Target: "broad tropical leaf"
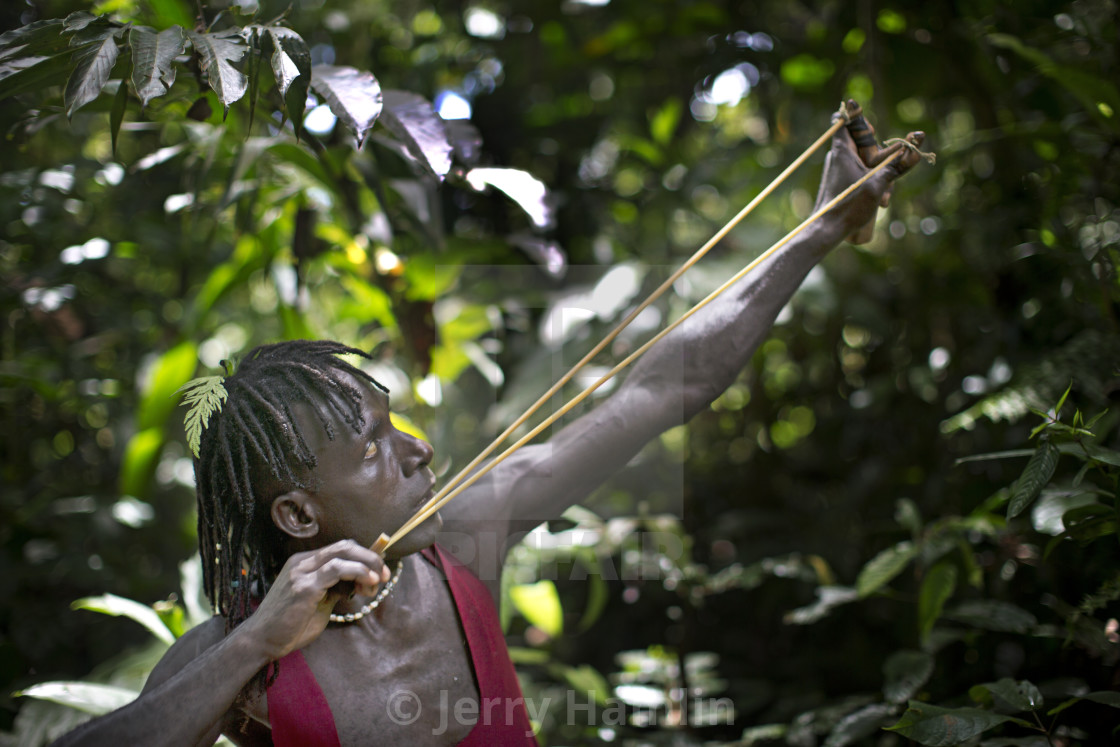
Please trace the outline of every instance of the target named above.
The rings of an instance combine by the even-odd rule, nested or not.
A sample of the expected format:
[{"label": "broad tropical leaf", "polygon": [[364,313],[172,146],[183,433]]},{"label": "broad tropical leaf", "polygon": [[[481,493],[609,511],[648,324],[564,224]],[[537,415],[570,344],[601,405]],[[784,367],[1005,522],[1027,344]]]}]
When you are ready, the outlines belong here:
[{"label": "broad tropical leaf", "polygon": [[61,20],[55,19],[36,22],[7,32],[0,36],[0,99],[64,81],[70,65],[70,48],[67,39],[60,34],[63,24]]},{"label": "broad tropical leaf", "polygon": [[285,111],[294,128],[297,139],[301,138],[304,113],[307,96],[311,83],[311,57],[306,42],[294,31],[285,27],[271,26],[267,28],[273,49],[270,61],[278,88],[283,96]]},{"label": "broad tropical leaf", "polygon": [[317,65],[312,68],[311,88],[325,100],[332,112],[355,135],[359,148],[367,133],[382,112],[383,102],[380,84],[371,73],[345,66]]},{"label": "broad tropical leaf", "polygon": [[151,29],[144,27],[133,27],[129,32],[129,42],[132,52],[132,85],[145,108],[153,98],[166,94],[174,83],[176,71],[172,61],[186,50],[186,37],[182,28],[176,25],[156,33]]},{"label": "broad tropical leaf", "polygon": [[549,193],[545,184],[527,172],[518,169],[486,167],[473,169],[466,174],[466,180],[476,191],[482,191],[489,186],[496,188],[515,201],[526,213],[537,228],[550,228],[555,222]]},{"label": "broad tropical leaf", "polygon": [[248,84],[247,77],[232,64],[240,61],[248,49],[237,29],[230,29],[216,33],[199,33],[189,29],[187,34],[199,57],[200,66],[208,81],[227,113],[230,105],[244,96]]},{"label": "broad tropical leaf", "polygon": [[64,92],[64,104],[67,116],[71,118],[76,110],[95,99],[101,92],[119,55],[118,37],[122,33],[120,28],[98,24],[97,26],[87,26],[72,38],[71,46],[76,47],[72,60],[73,67]]},{"label": "broad tropical leaf", "polygon": [[404,145],[411,156],[426,172],[442,180],[450,170],[452,147],[444,121],[426,99],[415,93],[388,89],[384,94],[384,110],[381,121]]},{"label": "broad tropical leaf", "polygon": [[930,679],[934,669],[934,659],[928,652],[909,650],[900,650],[891,655],[884,664],[883,669],[885,681],[883,689],[884,697],[892,703],[904,703],[915,696],[920,688]]},{"label": "broad tropical leaf", "polygon": [[181,405],[189,407],[185,422],[186,435],[189,447],[195,456],[199,456],[201,433],[208,425],[210,417],[219,411],[228,394],[224,386],[224,377],[219,375],[195,379],[183,386],[179,391],[186,392]]},{"label": "broad tropical leaf", "polygon": [[1037,620],[1033,614],[1015,605],[997,600],[976,600],[964,602],[945,612],[944,617],[983,629],[1000,632],[1027,633],[1037,624]]},{"label": "broad tropical leaf", "polygon": [[160,640],[170,645],[174,643],[175,637],[171,630],[165,625],[156,611],[150,607],[130,599],[107,593],[97,597],[88,597],[77,600],[70,605],[73,610],[84,609],[112,616],[124,616],[142,625]]},{"label": "broad tropical leaf", "polygon": [[918,553],[918,547],[908,541],[898,543],[893,547],[885,549],[869,561],[860,572],[855,585],[860,597],[866,597],[898,576]]},{"label": "broad tropical leaf", "polygon": [[952,595],[955,590],[958,572],[956,567],[946,562],[940,562],[930,569],[923,581],[919,597],[919,629],[921,641],[925,642],[942,611],[945,603]]},{"label": "broad tropical leaf", "polygon": [[911,700],[908,708],[898,723],[886,728],[929,747],[949,747],[960,744],[998,725],[1009,722],[1030,726],[1026,721],[975,708],[945,708]]},{"label": "broad tropical leaf", "polygon": [[554,582],[546,579],[534,583],[514,585],[510,590],[510,598],[515,608],[533,625],[552,637],[559,636],[563,629],[561,604]]},{"label": "broad tropical leaf", "polygon": [[1034,684],[1027,680],[1017,681],[1010,678],[1003,678],[995,682],[985,683],[974,686],[968,691],[973,700],[986,705],[990,705],[992,695],[997,696],[1019,711],[1032,711],[1041,709],[1044,702],[1043,697],[1038,689]]},{"label": "broad tropical leaf", "polygon": [[898,707],[891,704],[878,703],[866,706],[844,717],[833,729],[824,743],[823,747],[845,747],[862,739],[878,731],[883,725],[886,718],[895,715]]},{"label": "broad tropical leaf", "polygon": [[35,22],[6,32],[0,35],[0,63],[19,58],[23,58],[54,54],[68,48],[68,41],[60,35],[63,25],[62,19],[49,19]]},{"label": "broad tropical leaf", "polygon": [[73,681],[52,681],[38,684],[16,693],[16,695],[50,701],[96,715],[102,715],[122,707],[135,700],[139,693],[135,691],[111,685]]},{"label": "broad tropical leaf", "polygon": [[1030,506],[1039,495],[1042,489],[1052,478],[1056,468],[1059,456],[1059,449],[1048,440],[1043,440],[1032,456],[1021,475],[1012,487],[1012,495],[1007,514],[1009,519],[1014,517]]}]

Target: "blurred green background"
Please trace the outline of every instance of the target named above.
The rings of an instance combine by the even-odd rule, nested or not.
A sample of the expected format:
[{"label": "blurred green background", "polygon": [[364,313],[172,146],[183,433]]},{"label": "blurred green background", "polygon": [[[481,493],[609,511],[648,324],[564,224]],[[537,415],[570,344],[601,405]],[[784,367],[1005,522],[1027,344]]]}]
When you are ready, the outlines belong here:
[{"label": "blurred green background", "polygon": [[[376,0],[214,1],[201,6],[215,30],[280,17],[306,41],[312,61],[370,70],[384,88],[421,94],[449,119],[468,115],[483,143],[473,162],[462,150],[442,184],[379,123],[360,149],[316,97],[307,108],[305,139],[296,142],[268,73],[258,93],[224,107],[186,56],[169,93],[142,106],[129,94],[117,134],[113,94],[129,63],[122,53],[105,92],[67,118],[62,75],[0,101],[0,271],[3,476],[0,500],[0,729],[12,743],[33,743],[64,717],[14,692],[45,680],[140,678],[146,665],[116,658],[150,642],[142,628],[69,605],[106,592],[146,603],[184,601],[179,565],[196,551],[191,466],[174,391],[260,343],[288,337],[330,337],[376,352],[375,374],[392,388],[394,407],[433,442],[441,474],[463,465],[477,450],[823,131],[842,97],[856,97],[883,138],[923,129],[937,165],[920,165],[899,184],[870,245],[838,249],[808,278],[737,385],[686,427],[671,430],[586,504],[591,512],[548,528],[561,551],[556,584],[534,585],[539,550],[516,553],[511,637],[529,696],[569,687],[624,699],[634,709],[621,724],[543,724],[547,744],[736,742],[903,743],[889,731],[910,698],[950,705],[992,705],[969,687],[1006,677],[1040,685],[1047,733],[1063,743],[1110,743],[1115,709],[1083,701],[1047,716],[1065,698],[1120,688],[1116,555],[1120,181],[1116,2],[674,2],[670,0],[391,2]],[[821,155],[739,227],[657,309],[653,323],[677,315],[810,213]],[[85,10],[158,29],[195,25],[199,6],[182,0],[25,0],[0,7],[3,31]],[[548,199],[486,191],[467,183],[471,165],[525,171],[547,186]],[[736,708],[729,724],[688,723],[684,692],[730,698]],[[1044,437],[1061,448],[1056,468],[1019,477]],[[1060,419],[1102,417],[1078,434],[1039,417],[1070,388]],[[0,87],[10,82],[30,50],[8,46],[0,57]],[[1039,487],[1024,513],[1005,519],[1007,499],[1033,479]],[[603,565],[655,566],[647,581],[613,579]],[[681,539],[676,552],[641,544],[652,529]],[[575,541],[563,532],[576,525],[604,530],[601,542]],[[622,337],[601,363],[622,357],[649,328]],[[1012,721],[985,734],[1046,738]],[[891,691],[906,660],[918,685]],[[848,604],[812,608],[834,588]],[[641,723],[646,701],[661,718]],[[1007,458],[956,460],[1011,450]],[[596,581],[568,580],[575,566]],[[837,732],[846,714],[864,717]]]}]

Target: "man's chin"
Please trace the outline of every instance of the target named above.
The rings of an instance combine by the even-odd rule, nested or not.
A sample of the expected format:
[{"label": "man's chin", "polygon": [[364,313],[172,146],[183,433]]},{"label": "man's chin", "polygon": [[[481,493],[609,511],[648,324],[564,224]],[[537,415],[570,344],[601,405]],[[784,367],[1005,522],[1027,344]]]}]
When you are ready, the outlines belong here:
[{"label": "man's chin", "polygon": [[418,552],[434,544],[443,524],[442,516],[438,512],[403,537],[388,550],[386,557],[390,558],[401,557]]}]

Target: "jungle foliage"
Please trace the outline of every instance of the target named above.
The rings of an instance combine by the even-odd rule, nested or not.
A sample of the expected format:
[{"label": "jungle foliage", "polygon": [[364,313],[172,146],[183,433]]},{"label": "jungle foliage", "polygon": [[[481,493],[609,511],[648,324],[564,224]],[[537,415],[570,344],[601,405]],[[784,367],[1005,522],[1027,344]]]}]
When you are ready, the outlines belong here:
[{"label": "jungle foliage", "polygon": [[[0,494],[0,743],[37,744],[132,696],[162,649],[207,613],[198,595],[190,442],[201,421],[184,423],[179,390],[196,377],[214,376],[257,342],[325,336],[371,350],[403,423],[433,441],[439,474],[453,473],[823,131],[842,96],[860,100],[882,138],[924,129],[937,166],[920,165],[899,184],[870,245],[840,248],[809,276],[740,380],[694,421],[667,433],[580,508],[537,533],[511,555],[504,612],[527,697],[580,705],[573,720],[557,707],[541,723],[544,744],[1039,745],[1114,744],[1120,704],[1120,399],[1120,179],[1120,103],[1115,0],[943,3],[580,1],[559,3],[218,0],[29,0],[0,7],[0,268],[3,485]],[[799,222],[811,209],[819,157],[694,270],[598,362],[600,372]],[[186,395],[213,405],[220,394],[212,379]]]}]

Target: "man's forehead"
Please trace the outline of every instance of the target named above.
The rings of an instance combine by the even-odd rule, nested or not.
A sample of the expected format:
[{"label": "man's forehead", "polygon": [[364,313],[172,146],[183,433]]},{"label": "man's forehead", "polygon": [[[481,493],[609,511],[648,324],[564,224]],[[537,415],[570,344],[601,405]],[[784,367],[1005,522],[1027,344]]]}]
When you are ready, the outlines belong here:
[{"label": "man's forehead", "polygon": [[[353,433],[355,429],[340,415],[339,410],[347,413],[354,411],[355,405],[349,394],[330,386],[324,391],[311,392],[306,400],[300,400],[292,404],[291,408],[296,426],[310,447],[314,449],[331,442],[323,423],[324,419],[331,424],[336,440],[340,434]],[[355,414],[368,426],[371,418],[376,418],[380,412],[388,413],[389,407],[389,395],[365,379],[341,370],[336,377],[345,389],[358,392],[359,398]]]}]

